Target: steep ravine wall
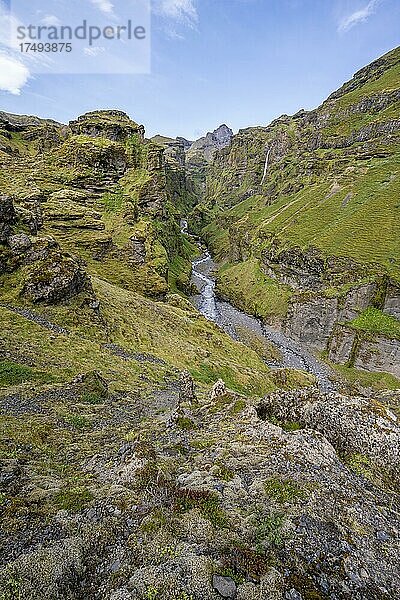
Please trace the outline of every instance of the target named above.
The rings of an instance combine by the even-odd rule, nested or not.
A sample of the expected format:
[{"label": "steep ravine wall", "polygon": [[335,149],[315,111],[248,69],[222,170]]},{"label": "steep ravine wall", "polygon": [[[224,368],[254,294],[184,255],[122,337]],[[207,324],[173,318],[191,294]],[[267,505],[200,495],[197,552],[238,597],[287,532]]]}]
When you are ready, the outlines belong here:
[{"label": "steep ravine wall", "polygon": [[[352,288],[343,296],[335,298],[327,298],[317,294],[312,299],[301,301],[292,301],[286,318],[282,324],[283,331],[291,337],[317,351],[328,351],[328,358],[333,362],[371,371],[385,371],[399,377],[400,373],[400,340],[382,335],[356,331],[348,325],[360,312],[368,308],[376,306],[380,291],[378,284],[373,283],[359,285]],[[399,287],[389,281],[380,307],[384,313],[397,317],[399,313]]]}]

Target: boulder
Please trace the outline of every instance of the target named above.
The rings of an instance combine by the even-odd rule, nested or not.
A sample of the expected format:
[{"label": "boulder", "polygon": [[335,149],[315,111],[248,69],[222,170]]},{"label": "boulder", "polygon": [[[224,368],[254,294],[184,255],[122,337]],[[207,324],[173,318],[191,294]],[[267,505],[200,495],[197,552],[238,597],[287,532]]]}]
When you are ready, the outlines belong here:
[{"label": "boulder", "polygon": [[25,253],[32,247],[32,242],[28,235],[23,233],[19,234],[13,235],[8,238],[8,243],[10,247],[13,254],[16,255],[20,255]]},{"label": "boulder", "polygon": [[37,263],[29,275],[22,290],[22,295],[29,300],[35,303],[43,302],[50,303],[57,303],[75,296],[84,290],[90,288],[90,281],[86,273],[77,261],[58,252],[53,252],[45,261]]},{"label": "boulder", "polygon": [[266,419],[273,417],[283,423],[288,422],[297,422],[304,427],[316,430],[322,433],[340,454],[347,454],[358,453],[367,457],[369,461],[377,467],[388,470],[398,478],[400,462],[400,427],[396,415],[377,399],[369,399],[361,397],[350,397],[335,393],[322,393],[316,388],[308,388],[301,390],[271,392],[259,405],[257,411],[260,417]]},{"label": "boulder", "polygon": [[214,574],[212,582],[213,588],[224,598],[234,598],[236,594],[236,585],[234,581],[229,577],[222,576],[217,574]]},{"label": "boulder", "polygon": [[226,395],[227,391],[226,385],[222,379],[219,379],[213,386],[212,391],[211,389],[210,400],[212,401],[218,398]]},{"label": "boulder", "polygon": [[2,195],[0,197],[0,243],[6,242],[12,231],[12,227],[16,221],[16,215],[14,207],[13,201],[10,196]]}]

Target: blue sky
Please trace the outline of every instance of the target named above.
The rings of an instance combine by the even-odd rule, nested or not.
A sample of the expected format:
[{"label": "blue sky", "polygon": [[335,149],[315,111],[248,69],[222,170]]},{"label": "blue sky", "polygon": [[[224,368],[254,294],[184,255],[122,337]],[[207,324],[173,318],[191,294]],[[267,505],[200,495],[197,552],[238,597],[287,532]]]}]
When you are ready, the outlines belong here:
[{"label": "blue sky", "polygon": [[[49,117],[65,123],[86,111],[101,108],[119,108],[144,125],[148,136],[158,133],[195,139],[224,122],[235,130],[252,125],[264,125],[283,113],[291,114],[302,108],[309,109],[318,105],[358,69],[399,44],[400,0],[152,0],[151,63],[151,72],[146,74],[93,75],[55,75],[37,74],[29,65],[17,64],[0,43],[0,110]],[[122,6],[129,6],[129,0],[80,0],[81,5],[87,4],[106,15]],[[50,6],[64,0],[41,2],[51,15]],[[107,61],[103,53],[97,61]]]}]

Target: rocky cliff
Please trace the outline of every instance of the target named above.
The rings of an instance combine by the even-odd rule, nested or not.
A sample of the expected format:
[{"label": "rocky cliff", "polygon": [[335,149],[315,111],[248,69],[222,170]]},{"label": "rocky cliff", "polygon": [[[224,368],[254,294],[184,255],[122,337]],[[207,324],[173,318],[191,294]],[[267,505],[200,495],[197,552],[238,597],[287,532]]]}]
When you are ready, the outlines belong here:
[{"label": "rocky cliff", "polygon": [[[206,199],[193,214],[193,223],[200,228],[224,266],[221,271],[218,286],[221,294],[253,313],[257,296],[256,313],[319,350],[326,350],[336,325],[350,322],[362,312],[365,328],[371,336],[384,334],[390,338],[391,357],[385,361],[379,344],[381,358],[375,363],[358,357],[356,363],[370,370],[374,366],[393,372],[391,361],[397,362],[398,340],[389,333],[398,326],[392,318],[398,316],[398,305],[400,274],[399,164],[400,90],[400,52],[398,48],[363,69],[314,111],[300,111],[292,117],[284,115],[267,126],[241,130],[226,148],[218,151],[208,171]],[[375,323],[367,321],[372,312],[365,312],[369,307],[382,311]],[[351,364],[343,353],[330,351],[330,358]],[[375,340],[371,339],[370,353],[374,354]],[[383,329],[375,329],[378,320]]]}]

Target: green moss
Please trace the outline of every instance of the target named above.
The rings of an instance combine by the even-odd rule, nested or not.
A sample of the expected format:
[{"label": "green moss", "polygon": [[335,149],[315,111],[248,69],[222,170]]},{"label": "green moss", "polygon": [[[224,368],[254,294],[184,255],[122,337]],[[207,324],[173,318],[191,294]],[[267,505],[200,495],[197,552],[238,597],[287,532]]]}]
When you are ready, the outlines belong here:
[{"label": "green moss", "polygon": [[296,431],[302,428],[301,424],[299,422],[293,421],[286,421],[281,425],[284,430],[288,432],[295,431]]},{"label": "green moss", "polygon": [[239,399],[234,402],[233,406],[229,409],[229,413],[233,416],[234,416],[242,412],[247,406],[247,405],[246,401],[242,399]]},{"label": "green moss", "polygon": [[246,579],[246,577],[241,573],[232,568],[227,567],[223,569],[216,573],[224,577],[227,577],[231,579],[238,585],[245,583]]},{"label": "green moss", "polygon": [[101,197],[100,201],[104,206],[105,211],[113,213],[118,211],[122,208],[124,197],[121,191],[117,191],[115,192],[107,192]]},{"label": "green moss", "polygon": [[66,510],[70,512],[77,512],[84,508],[86,504],[93,500],[93,495],[87,488],[83,487],[73,488],[64,490],[60,492],[54,497],[54,501],[58,508],[62,510]]},{"label": "green moss", "polygon": [[86,392],[88,393],[84,393],[81,397],[81,401],[88,404],[100,404],[104,403],[104,397],[98,393],[94,392]]},{"label": "green moss", "polygon": [[151,587],[147,587],[144,598],[146,599],[144,600],[155,600],[159,598],[160,591],[159,590],[159,589],[153,586],[149,586]]},{"label": "green moss", "polygon": [[346,463],[353,471],[359,475],[362,475],[369,479],[371,478],[371,463],[370,459],[366,456],[359,453],[355,453],[346,457]]},{"label": "green moss", "polygon": [[295,421],[280,421],[279,419],[272,415],[267,415],[267,417],[268,421],[277,426],[282,428],[283,430],[288,432],[295,431],[296,431],[302,428],[302,426],[299,422]]},{"label": "green moss", "polygon": [[223,463],[222,462],[218,462],[216,466],[217,468],[217,474],[218,478],[223,480],[226,481],[230,481],[235,477],[235,473],[230,469]]},{"label": "green moss", "polygon": [[283,515],[279,513],[265,514],[259,513],[254,518],[254,524],[256,528],[255,535],[255,542],[257,550],[260,554],[264,554],[266,550],[265,544],[276,546],[281,546],[283,542],[282,529],[285,519]]},{"label": "green moss", "polygon": [[11,574],[6,581],[2,590],[0,590],[0,600],[23,600],[21,588],[21,582],[19,578]]},{"label": "green moss", "polygon": [[274,477],[264,482],[264,490],[271,499],[281,504],[299,499],[303,499],[307,496],[305,490],[298,486],[296,482],[288,479],[284,480],[277,477]]},{"label": "green moss", "polygon": [[55,379],[49,374],[45,373],[24,365],[7,360],[2,360],[0,363],[0,387],[4,387],[12,385],[17,385],[29,381],[51,382]]},{"label": "green moss", "polygon": [[79,430],[84,429],[90,426],[91,422],[89,418],[85,416],[76,414],[67,414],[65,415],[64,416],[64,421],[69,424],[73,426],[74,428]]},{"label": "green moss", "polygon": [[189,431],[195,429],[196,429],[196,425],[190,418],[186,417],[179,417],[177,420],[177,424],[179,428],[185,430]]},{"label": "green moss", "polygon": [[390,338],[400,339],[400,321],[393,316],[385,314],[381,311],[375,308],[367,308],[354,319],[348,323],[353,329],[379,335],[384,335]]}]

